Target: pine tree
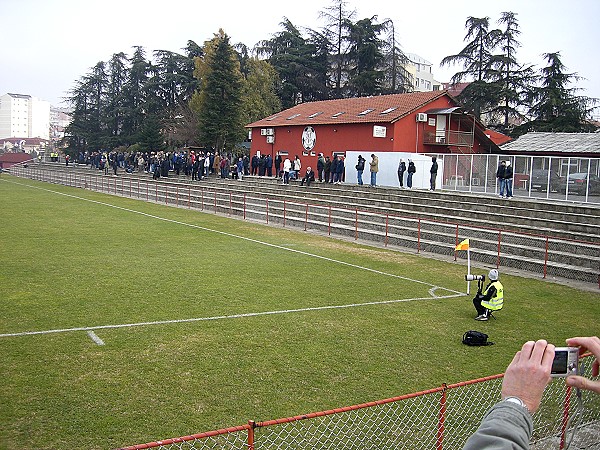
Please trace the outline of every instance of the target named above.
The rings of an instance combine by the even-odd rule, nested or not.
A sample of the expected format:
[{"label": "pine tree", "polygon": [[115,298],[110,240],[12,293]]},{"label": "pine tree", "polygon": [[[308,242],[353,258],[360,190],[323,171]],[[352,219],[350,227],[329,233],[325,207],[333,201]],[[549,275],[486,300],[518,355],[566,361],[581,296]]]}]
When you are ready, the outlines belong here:
[{"label": "pine tree", "polygon": [[200,80],[201,88],[193,104],[197,110],[199,123],[200,140],[205,146],[214,148],[216,151],[231,150],[236,144],[244,139],[245,133],[242,121],[242,95],[243,79],[240,69],[240,64],[234,49],[229,42],[229,38],[222,29],[212,40],[205,43],[204,50],[204,58],[197,61],[195,75]]}]

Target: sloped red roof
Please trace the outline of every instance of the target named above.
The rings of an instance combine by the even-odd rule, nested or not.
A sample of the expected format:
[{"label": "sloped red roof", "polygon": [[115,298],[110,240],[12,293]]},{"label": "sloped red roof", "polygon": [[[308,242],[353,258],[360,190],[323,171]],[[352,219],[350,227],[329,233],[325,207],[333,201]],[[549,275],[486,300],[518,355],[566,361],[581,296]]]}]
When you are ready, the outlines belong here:
[{"label": "sloped red roof", "polygon": [[311,124],[332,124],[355,123],[394,122],[433,101],[445,95],[447,91],[432,91],[403,94],[398,94],[320,101],[303,103],[250,124],[246,127],[270,127]]},{"label": "sloped red roof", "polygon": [[495,144],[499,146],[504,144],[513,140],[510,136],[504,135],[505,134],[489,129],[485,129],[485,133]]},{"label": "sloped red roof", "polygon": [[30,160],[32,160],[32,156],[29,154],[21,152],[17,153],[1,153],[0,156],[0,162],[3,163],[18,163]]}]

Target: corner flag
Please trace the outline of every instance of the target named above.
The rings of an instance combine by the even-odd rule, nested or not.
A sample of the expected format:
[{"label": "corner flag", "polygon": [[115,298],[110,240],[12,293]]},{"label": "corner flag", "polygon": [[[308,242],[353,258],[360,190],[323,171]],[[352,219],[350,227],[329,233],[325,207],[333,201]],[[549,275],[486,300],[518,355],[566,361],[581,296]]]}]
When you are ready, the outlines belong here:
[{"label": "corner flag", "polygon": [[466,239],[461,242],[455,247],[455,250],[469,250],[469,239]]}]

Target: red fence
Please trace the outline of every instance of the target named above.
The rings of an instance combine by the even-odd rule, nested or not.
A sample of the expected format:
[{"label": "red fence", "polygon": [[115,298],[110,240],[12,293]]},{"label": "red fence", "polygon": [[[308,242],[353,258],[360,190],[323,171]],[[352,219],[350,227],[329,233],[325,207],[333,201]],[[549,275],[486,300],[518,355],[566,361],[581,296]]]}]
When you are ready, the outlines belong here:
[{"label": "red fence", "polygon": [[[154,448],[167,449],[235,449],[244,450],[317,448],[322,449],[433,449],[440,450],[461,449],[468,438],[476,429],[486,411],[500,399],[500,390],[503,374],[449,385],[429,390],[368,403],[291,417],[261,422],[250,421],[245,425],[131,446],[127,450]],[[593,448],[600,443],[600,433],[582,431],[596,430],[600,420],[600,396],[587,393],[577,402],[572,390],[560,378],[548,385],[539,411],[534,415],[534,429],[532,441],[540,445],[535,448],[564,449],[566,442],[574,438],[572,448]],[[590,376],[592,357],[586,356],[586,375]]]}]

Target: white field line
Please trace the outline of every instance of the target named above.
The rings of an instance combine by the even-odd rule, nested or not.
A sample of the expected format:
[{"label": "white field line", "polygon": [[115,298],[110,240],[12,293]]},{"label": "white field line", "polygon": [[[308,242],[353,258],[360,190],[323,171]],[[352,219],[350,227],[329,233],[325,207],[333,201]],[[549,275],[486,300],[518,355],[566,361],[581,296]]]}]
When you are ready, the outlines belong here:
[{"label": "white field line", "polygon": [[100,346],[105,345],[104,341],[99,337],[98,337],[94,331],[90,330],[91,331],[87,331],[88,336],[98,345]]},{"label": "white field line", "polygon": [[418,301],[439,300],[449,298],[458,297],[464,295],[459,293],[445,296],[425,297],[405,299],[388,300],[340,305],[335,305],[279,310],[236,314],[194,318],[143,322],[123,324],[105,325],[57,329],[0,334],[0,338],[37,335],[85,331],[92,337],[93,330],[114,329],[172,324],[177,324],[194,322],[211,321],[255,317],[272,315],[297,313],[315,311],[342,309],[368,306],[390,304],[406,302]]},{"label": "white field line", "polygon": [[[146,322],[130,324],[97,326],[41,331],[0,334],[0,338],[4,337],[54,333],[72,331],[84,331],[108,328],[115,328],[173,323],[179,323],[230,318],[249,317],[261,315],[287,313],[325,309],[343,308],[420,300],[440,299],[463,296],[464,293],[417,280],[338,260],[287,247],[221,231],[158,216],[104,202],[89,199],[40,187],[12,181],[0,180],[7,182],[40,190],[108,207],[162,221],[177,224],[242,240],[307,256],[385,276],[430,286],[429,293],[432,297],[426,298],[419,298],[373,302],[345,305],[327,306],[293,310],[287,310],[219,316],[204,318],[178,319],[164,321]],[[441,290],[452,293],[450,295],[437,296],[436,291]]]}]

